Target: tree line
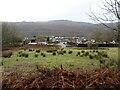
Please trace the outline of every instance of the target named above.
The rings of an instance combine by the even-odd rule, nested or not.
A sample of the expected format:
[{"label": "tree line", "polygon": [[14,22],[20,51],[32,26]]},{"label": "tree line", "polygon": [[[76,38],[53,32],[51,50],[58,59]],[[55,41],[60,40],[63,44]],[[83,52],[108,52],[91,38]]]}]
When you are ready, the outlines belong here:
[{"label": "tree line", "polygon": [[2,22],[2,49],[6,49],[6,48],[19,46],[21,41],[22,41],[22,40],[19,34],[15,31],[15,27],[14,26],[10,26],[7,22]]}]

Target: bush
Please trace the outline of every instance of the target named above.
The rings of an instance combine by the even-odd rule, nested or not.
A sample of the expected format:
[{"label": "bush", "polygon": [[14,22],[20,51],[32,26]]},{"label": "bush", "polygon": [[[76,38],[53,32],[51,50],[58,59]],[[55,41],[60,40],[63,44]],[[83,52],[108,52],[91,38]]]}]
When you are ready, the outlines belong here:
[{"label": "bush", "polygon": [[84,53],[86,51],[82,50],[81,52]]},{"label": "bush", "polygon": [[24,52],[20,51],[17,53],[20,54]]},{"label": "bush", "polygon": [[41,53],[41,55],[44,55],[44,53]]},{"label": "bush", "polygon": [[85,52],[84,55],[87,56],[89,55],[89,52]]},{"label": "bush", "polygon": [[95,66],[93,65],[95,64],[91,63],[92,66]]},{"label": "bush", "polygon": [[9,58],[12,56],[12,52],[10,51],[6,51],[8,52],[3,52],[2,55],[2,57]]},{"label": "bush", "polygon": [[63,49],[65,48],[61,48],[61,51],[65,50]]},{"label": "bush", "polygon": [[69,64],[70,67],[73,67],[75,65],[73,64]]},{"label": "bush", "polygon": [[96,50],[96,53],[100,52]]},{"label": "bush", "polygon": [[36,51],[33,49],[29,49],[29,51]]},{"label": "bush", "polygon": [[58,55],[64,55],[63,51],[58,51],[58,53],[57,51]]},{"label": "bush", "polygon": [[36,53],[40,53],[40,50],[36,50]]},{"label": "bush", "polygon": [[76,53],[79,55],[80,55],[80,52]]},{"label": "bush", "polygon": [[102,53],[100,52],[97,53],[99,54],[97,55],[102,56]]},{"label": "bush", "polygon": [[45,53],[41,53],[42,56],[45,57],[46,57]]},{"label": "bush", "polygon": [[30,54],[24,53],[23,52],[19,54],[19,57],[26,57],[26,59],[29,55]]},{"label": "bush", "polygon": [[46,57],[45,53],[43,56],[44,57]]},{"label": "bush", "polygon": [[18,59],[15,60],[18,61]]},{"label": "bush", "polygon": [[52,50],[47,50],[48,53],[52,53]]},{"label": "bush", "polygon": [[106,58],[108,58],[108,57],[107,53],[103,53],[103,55],[102,56]]},{"label": "bush", "polygon": [[79,56],[80,55],[80,51],[79,53],[78,51],[76,56]]},{"label": "bush", "polygon": [[54,49],[51,49],[46,51],[49,53],[56,52],[58,50]]},{"label": "bush", "polygon": [[[23,79],[20,78],[15,78],[18,77],[20,77],[18,72],[17,77],[14,77],[15,74],[16,76],[16,72],[12,72],[13,75],[10,79],[7,75],[8,78],[3,78],[3,84],[2,82],[3,88],[1,89],[5,90],[6,88],[15,87],[23,89],[27,87],[28,90],[31,90],[31,88],[35,88],[39,88],[39,85],[41,82],[41,86],[40,87],[44,87],[46,90],[48,89],[46,89],[48,85],[50,86],[48,90],[49,90],[53,89],[52,85],[53,86],[60,89],[55,89],[57,90],[61,90],[61,88],[70,88],[74,83],[75,88],[79,88],[76,90],[80,90],[82,88],[84,90],[85,90],[88,85],[89,85],[90,90],[106,90],[106,87],[109,90],[119,90],[120,88],[120,84],[119,80],[120,76],[120,70],[117,68],[112,68],[108,69],[106,66],[103,70],[103,68],[97,68],[93,70],[87,70],[81,69],[79,68],[75,70],[67,69],[62,69],[62,66],[54,69],[47,68],[42,66],[43,65],[36,65],[35,67],[37,72],[41,73],[40,74],[37,79],[36,75],[33,75],[33,72],[27,74],[30,76],[21,75]],[[19,86],[16,85],[16,84],[18,81]],[[74,89],[74,87],[71,87],[71,89],[70,90]],[[12,83],[15,82],[17,82],[16,83]],[[37,83],[38,85],[38,86],[36,85]],[[62,79],[63,81],[60,80]],[[64,82],[64,87],[63,85]],[[71,66],[70,64],[69,66]],[[30,86],[31,84],[31,87]]]},{"label": "bush", "polygon": [[72,54],[72,51],[68,51],[68,54]]},{"label": "bush", "polygon": [[38,54],[35,54],[35,57],[38,57]]},{"label": "bush", "polygon": [[53,51],[53,55],[56,55],[55,51],[54,53]]},{"label": "bush", "polygon": [[2,65],[4,64],[2,60],[0,63],[0,66],[4,66]]},{"label": "bush", "polygon": [[31,49],[29,49],[29,51],[34,51]]},{"label": "bush", "polygon": [[109,67],[116,65],[118,65],[118,61],[117,63],[114,59],[110,59],[109,63],[108,64]]},{"label": "bush", "polygon": [[26,57],[30,56],[28,54],[24,54],[24,57],[28,58]]},{"label": "bush", "polygon": [[100,64],[105,64],[105,60],[103,59],[101,59],[99,60]]},{"label": "bush", "polygon": [[88,49],[92,49],[93,46],[92,43],[88,43],[87,45]]},{"label": "bush", "polygon": [[95,55],[95,58],[98,60],[102,58],[103,57],[99,55]]},{"label": "bush", "polygon": [[64,50],[63,53],[66,53],[66,50]]},{"label": "bush", "polygon": [[85,55],[81,54],[80,57],[83,57]]},{"label": "bush", "polygon": [[89,59],[93,59],[93,56],[91,55],[89,55]]},{"label": "bush", "polygon": [[92,51],[95,52],[95,50]]},{"label": "bush", "polygon": [[102,57],[108,58],[108,57],[107,53],[103,51],[104,52],[98,52],[98,55]]}]

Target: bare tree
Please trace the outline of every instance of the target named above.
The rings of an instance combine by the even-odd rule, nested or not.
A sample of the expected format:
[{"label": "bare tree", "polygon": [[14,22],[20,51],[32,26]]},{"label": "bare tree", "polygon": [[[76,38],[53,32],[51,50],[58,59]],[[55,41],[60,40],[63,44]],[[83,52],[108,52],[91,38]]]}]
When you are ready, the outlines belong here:
[{"label": "bare tree", "polygon": [[[91,14],[89,16],[91,19],[102,24],[103,25],[112,30],[114,30],[115,33],[117,33],[117,39],[119,48],[118,49],[118,60],[119,58],[118,62],[118,66],[120,69],[120,0],[105,0],[103,1],[103,5],[104,6],[100,7],[104,12],[104,13],[97,15],[96,15],[91,11],[93,10],[90,10]],[[116,27],[109,25],[111,24],[105,24],[108,23],[112,23],[113,26],[113,22],[115,26],[116,24]]]},{"label": "bare tree", "polygon": [[100,7],[103,11],[105,13],[100,14],[100,13],[97,15],[96,15],[91,11],[93,10],[90,10],[91,14],[89,16],[91,19],[102,24],[107,27],[113,30],[117,31],[119,29],[117,28],[114,27],[114,28],[109,25],[108,25],[104,23],[109,23],[118,22],[119,19],[120,21],[120,17],[119,13],[120,11],[119,10],[120,6],[120,2],[117,0],[105,0],[103,1],[103,5],[104,6]]}]

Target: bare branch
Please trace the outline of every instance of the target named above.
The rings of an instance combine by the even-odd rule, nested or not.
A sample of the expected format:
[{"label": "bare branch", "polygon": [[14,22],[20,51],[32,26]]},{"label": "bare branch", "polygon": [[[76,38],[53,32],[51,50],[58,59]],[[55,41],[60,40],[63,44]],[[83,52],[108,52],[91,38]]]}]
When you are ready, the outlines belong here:
[{"label": "bare branch", "polygon": [[[111,28],[109,29],[113,30],[117,31],[117,29],[111,27],[105,24],[103,21],[106,21],[104,19],[97,16],[90,10],[90,11],[92,15],[89,15],[89,16],[92,20],[97,21],[108,28]],[[109,21],[109,20],[108,19],[108,21]]]}]

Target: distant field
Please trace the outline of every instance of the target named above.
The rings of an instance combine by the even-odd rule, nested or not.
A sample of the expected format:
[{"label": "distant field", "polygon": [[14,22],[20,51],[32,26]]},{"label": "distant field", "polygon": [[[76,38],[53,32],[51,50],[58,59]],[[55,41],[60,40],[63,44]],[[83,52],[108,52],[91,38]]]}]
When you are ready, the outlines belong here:
[{"label": "distant field", "polygon": [[[46,52],[50,50],[45,49],[40,49],[39,48],[40,52],[37,52],[35,51],[39,49],[33,49],[35,50],[33,51],[29,51],[29,49],[24,51],[24,50],[13,51],[13,55],[9,58],[2,58],[3,62],[3,67],[6,68],[15,67],[15,66],[19,67],[19,69],[25,70],[29,69],[31,70],[33,69],[34,71],[35,67],[33,66],[38,65],[40,65],[51,68],[60,67],[61,63],[63,67],[63,68],[72,69],[78,68],[87,69],[92,69],[98,67],[100,67],[100,65],[103,65],[103,63],[101,64],[98,57],[97,57],[97,51],[100,52],[105,52],[107,55],[107,57],[102,57],[101,60],[102,58],[105,62],[104,64],[113,63],[111,64],[116,64],[116,63],[118,56],[118,52],[117,48],[109,48],[94,50],[84,50],[83,48],[83,50],[79,48],[66,48],[62,50],[63,51],[64,51],[63,55],[60,54],[60,55],[56,52],[60,52],[61,50],[61,49],[56,50],[58,51]],[[23,57],[21,56],[20,58],[20,53],[24,53],[28,54],[28,57]],[[89,55],[84,56],[82,52],[89,52]],[[91,60],[90,56],[90,54],[93,57]],[[52,54],[55,52],[55,55]],[[72,51],[72,53],[69,52]],[[94,58],[95,57],[96,57],[98,58]],[[80,56],[79,54],[80,52]]]}]

